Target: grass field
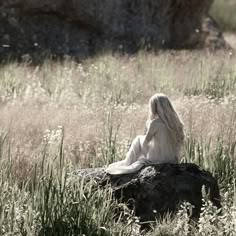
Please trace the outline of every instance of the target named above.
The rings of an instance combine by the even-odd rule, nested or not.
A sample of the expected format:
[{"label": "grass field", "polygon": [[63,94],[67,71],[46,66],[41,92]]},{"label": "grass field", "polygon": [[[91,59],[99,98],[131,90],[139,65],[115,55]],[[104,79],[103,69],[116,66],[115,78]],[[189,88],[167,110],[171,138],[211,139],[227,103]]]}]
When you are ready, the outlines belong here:
[{"label": "grass field", "polygon": [[199,222],[199,228],[189,224],[186,212],[187,206],[182,208],[175,219],[164,219],[150,235],[190,235],[205,235],[210,231],[220,233],[216,235],[233,235],[236,224],[235,156],[236,134],[236,73],[235,69],[236,57],[232,53],[226,52],[208,53],[210,52],[161,52],[157,55],[142,52],[132,57],[121,57],[113,55],[105,55],[84,61],[81,65],[69,60],[62,63],[49,60],[39,67],[32,67],[26,64],[13,63],[0,67],[0,159],[1,163],[0,198],[0,223],[1,235],[137,235],[137,220],[126,210],[125,216],[117,217],[117,208],[124,207],[112,201],[111,191],[98,189],[92,183],[87,183],[80,179],[68,179],[66,173],[78,168],[91,167],[102,167],[113,161],[123,158],[132,139],[143,132],[148,110],[147,102],[150,96],[157,92],[162,92],[169,95],[185,124],[186,138],[183,153],[183,161],[194,162],[213,173],[218,179],[220,185],[223,205],[223,214],[218,216],[216,210],[207,202]]},{"label": "grass field", "polygon": [[[203,193],[204,203],[198,224],[190,222],[187,213],[190,206],[185,202],[174,219],[167,217],[153,225],[153,229],[147,236],[202,235],[236,235],[236,99],[236,52],[180,51],[168,51],[155,54],[142,52],[131,57],[106,54],[84,61],[80,64],[68,59],[63,62],[47,60],[42,66],[34,67],[26,63],[12,63],[0,66],[0,235],[43,235],[116,236],[140,235],[138,219],[123,205],[116,202],[112,199],[111,189],[99,189],[93,180],[89,181],[68,174],[79,168],[102,167],[116,160],[123,159],[133,138],[138,134],[143,134],[144,126],[148,113],[148,99],[156,92],[166,93],[173,102],[185,125],[186,138],[182,154],[182,161],[193,162],[208,170],[218,179],[222,201],[222,210],[221,215],[211,204]],[[211,12],[225,30],[234,32],[236,24],[235,10],[236,4],[234,0],[216,0]],[[236,36],[232,32],[226,34],[227,41],[236,49]]]}]

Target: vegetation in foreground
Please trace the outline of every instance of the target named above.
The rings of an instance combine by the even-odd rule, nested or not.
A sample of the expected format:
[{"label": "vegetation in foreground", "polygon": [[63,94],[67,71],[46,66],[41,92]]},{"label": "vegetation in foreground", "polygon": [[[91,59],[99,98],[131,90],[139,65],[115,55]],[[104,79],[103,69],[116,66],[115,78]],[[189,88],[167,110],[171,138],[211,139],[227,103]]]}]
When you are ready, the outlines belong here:
[{"label": "vegetation in foreground", "polygon": [[69,60],[62,62],[48,61],[39,67],[32,67],[27,64],[14,63],[0,67],[0,176],[0,225],[1,235],[84,235],[88,236],[105,235],[139,235],[139,222],[125,206],[113,201],[110,189],[98,189],[92,179],[88,181],[69,174],[79,168],[100,167],[119,159],[123,159],[131,140],[138,134],[143,132],[148,109],[147,104],[149,98],[153,93],[162,92],[169,95],[185,124],[186,134],[185,146],[183,152],[183,161],[193,162],[210,171],[218,178],[222,199],[223,209],[221,215],[206,199],[198,224],[190,222],[187,213],[190,206],[185,202],[174,219],[166,218],[153,225],[153,231],[148,233],[152,236],[165,235],[235,235],[236,221],[235,157],[236,135],[236,73],[234,69],[236,59],[234,55],[222,52],[212,54],[205,52],[177,52],[171,51],[156,55],[141,53],[133,57],[123,57],[104,55],[78,64]]}]

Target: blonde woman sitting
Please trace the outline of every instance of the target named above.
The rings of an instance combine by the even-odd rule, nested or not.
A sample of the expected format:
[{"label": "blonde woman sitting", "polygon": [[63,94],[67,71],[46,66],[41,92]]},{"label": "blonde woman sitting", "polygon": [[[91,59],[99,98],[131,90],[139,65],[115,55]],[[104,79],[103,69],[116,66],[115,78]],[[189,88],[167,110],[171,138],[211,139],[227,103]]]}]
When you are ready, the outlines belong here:
[{"label": "blonde woman sitting", "polygon": [[110,164],[106,170],[107,173],[112,175],[133,173],[141,169],[145,165],[150,164],[173,163],[180,163],[180,153],[184,138],[183,124],[181,121],[167,96],[163,94],[156,94],[150,98],[149,105],[149,118],[146,123],[146,134],[137,136],[133,141],[131,146],[124,160]]}]

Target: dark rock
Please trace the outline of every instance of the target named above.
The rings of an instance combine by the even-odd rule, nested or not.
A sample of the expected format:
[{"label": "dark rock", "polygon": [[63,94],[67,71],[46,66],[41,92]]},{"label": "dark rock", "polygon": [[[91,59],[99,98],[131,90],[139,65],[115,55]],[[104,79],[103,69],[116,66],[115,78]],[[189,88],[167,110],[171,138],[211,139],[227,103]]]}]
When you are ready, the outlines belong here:
[{"label": "dark rock", "polygon": [[[78,58],[83,58],[105,50],[115,50],[122,45],[122,49],[127,52],[135,52],[141,48],[149,49],[172,48],[176,49],[183,48],[202,48],[206,46],[214,48],[221,48],[225,47],[225,42],[222,35],[217,27],[212,28],[205,23],[208,18],[208,12],[214,0],[212,0],[129,0],[35,0],[6,0],[0,2],[0,35],[9,34],[11,48],[0,54],[1,59],[9,55],[20,57],[25,54],[29,54],[37,58],[44,54],[59,56],[69,55]],[[37,38],[38,47],[34,47],[35,38]],[[18,54],[16,54],[20,45],[24,45]],[[4,39],[0,37],[0,45],[4,43]]]},{"label": "dark rock", "polygon": [[155,218],[162,216],[166,213],[175,213],[182,202],[186,201],[194,205],[192,217],[199,217],[202,204],[202,189],[204,185],[209,194],[209,198],[216,207],[221,207],[219,189],[217,182],[209,172],[202,170],[195,164],[160,164],[162,165],[148,166],[136,173],[123,175],[112,176],[105,173],[103,169],[90,169],[80,170],[74,173],[76,175],[80,175],[84,177],[91,177],[96,180],[98,184],[105,186],[107,183],[110,184],[114,191],[115,198],[128,204],[129,208],[135,209],[135,214],[139,217],[142,222],[151,221],[155,220]]}]

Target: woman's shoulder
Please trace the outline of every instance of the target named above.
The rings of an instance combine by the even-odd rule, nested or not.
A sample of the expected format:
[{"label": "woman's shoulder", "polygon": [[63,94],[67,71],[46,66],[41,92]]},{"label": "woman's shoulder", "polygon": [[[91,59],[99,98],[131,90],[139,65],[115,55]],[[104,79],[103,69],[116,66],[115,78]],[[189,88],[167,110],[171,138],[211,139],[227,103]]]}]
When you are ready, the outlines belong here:
[{"label": "woman's shoulder", "polygon": [[163,126],[164,128],[165,124],[160,118],[157,118],[149,121],[150,122],[149,125],[152,126],[159,126],[159,127]]}]

